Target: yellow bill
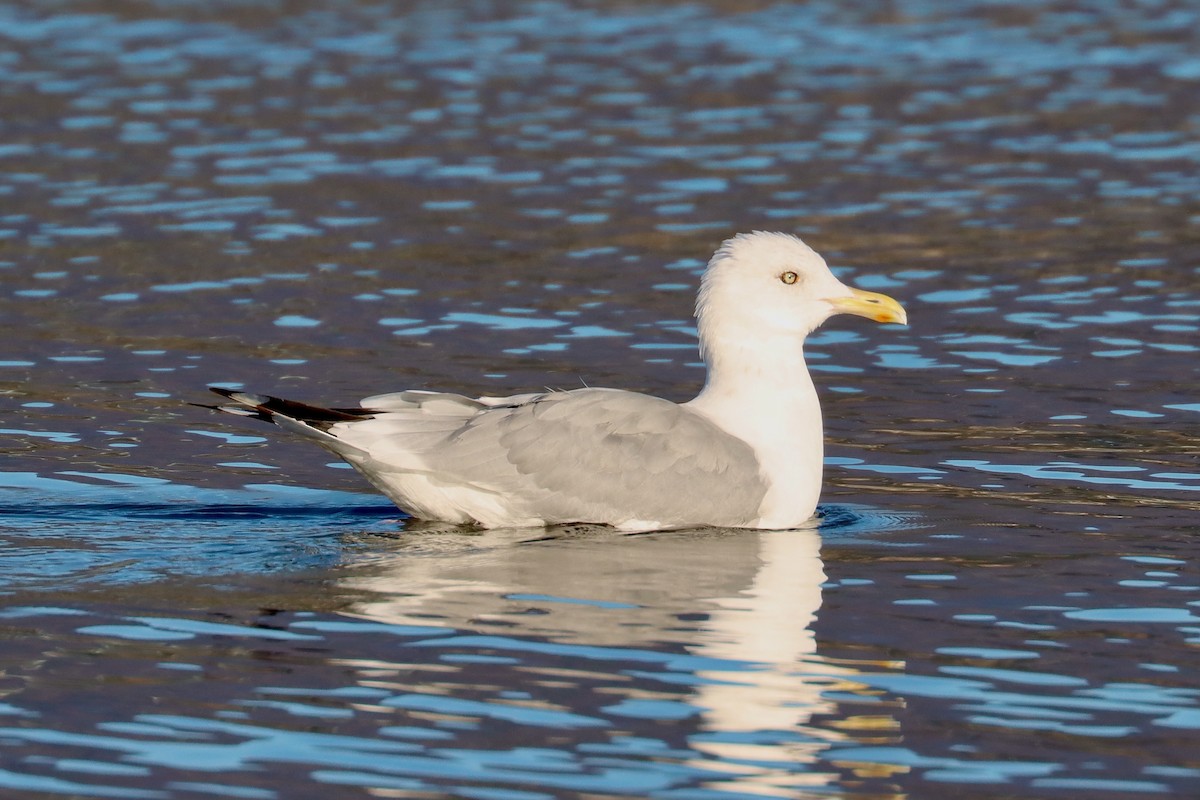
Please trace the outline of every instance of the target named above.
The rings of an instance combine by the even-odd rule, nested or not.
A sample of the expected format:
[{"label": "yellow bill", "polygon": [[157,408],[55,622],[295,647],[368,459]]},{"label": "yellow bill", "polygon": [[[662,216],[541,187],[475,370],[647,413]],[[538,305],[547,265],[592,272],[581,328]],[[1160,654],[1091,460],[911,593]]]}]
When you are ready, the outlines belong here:
[{"label": "yellow bill", "polygon": [[864,317],[880,323],[895,323],[907,325],[907,313],[897,300],[884,294],[867,291],[850,287],[850,295],[827,299],[834,308],[836,313],[845,313]]}]

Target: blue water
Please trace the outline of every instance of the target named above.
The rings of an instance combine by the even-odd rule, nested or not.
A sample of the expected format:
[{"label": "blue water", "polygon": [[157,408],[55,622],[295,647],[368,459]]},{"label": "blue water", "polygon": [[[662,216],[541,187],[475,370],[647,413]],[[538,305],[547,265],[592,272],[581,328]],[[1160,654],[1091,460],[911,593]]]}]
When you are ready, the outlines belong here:
[{"label": "blue water", "polygon": [[[395,796],[519,800],[549,798],[1122,797],[1200,794],[1200,582],[1196,570],[1199,284],[1196,12],[1189,3],[724,4],[719,2],[471,4],[164,4],[121,7],[72,0],[0,5],[0,365],[5,453],[0,496],[0,794],[23,797],[278,798]],[[827,476],[819,527],[787,533],[699,530],[633,536],[590,527],[478,532],[413,522],[321,450],[203,408],[206,385],[237,386],[340,405],[379,391],[429,387],[476,394],[609,385],[687,399],[702,377],[690,304],[699,271],[721,238],[751,228],[802,234],[847,282],[903,300],[910,328],[833,320],[806,347],[826,410]]]}]

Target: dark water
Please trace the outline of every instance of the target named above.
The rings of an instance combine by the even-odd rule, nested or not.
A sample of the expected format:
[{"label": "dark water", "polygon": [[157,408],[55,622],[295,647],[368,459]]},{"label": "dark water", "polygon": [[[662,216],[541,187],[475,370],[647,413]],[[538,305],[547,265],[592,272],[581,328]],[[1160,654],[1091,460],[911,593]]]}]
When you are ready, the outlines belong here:
[{"label": "dark water", "polygon": [[[58,2],[0,5],[0,368],[5,456],[0,491],[0,795],[7,797],[229,798],[452,797],[492,800],[557,798],[1102,797],[1200,796],[1200,515],[1200,368],[1200,10],[1188,2],[892,3],[632,3]],[[426,386],[476,394],[608,384],[687,399],[701,379],[689,309],[698,269],[722,237],[751,228],[800,232],[851,283],[901,298],[913,322],[906,330],[836,319],[808,349],[826,405],[829,463],[821,529],[781,533],[689,531],[633,536],[586,528],[470,533],[412,524],[318,450],[190,406],[211,382],[342,404],[381,390]]]}]

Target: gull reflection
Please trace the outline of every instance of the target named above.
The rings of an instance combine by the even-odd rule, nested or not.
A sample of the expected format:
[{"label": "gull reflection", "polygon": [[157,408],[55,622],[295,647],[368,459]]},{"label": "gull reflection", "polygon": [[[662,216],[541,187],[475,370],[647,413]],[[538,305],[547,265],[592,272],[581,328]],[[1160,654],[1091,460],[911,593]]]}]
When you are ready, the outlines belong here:
[{"label": "gull reflection", "polygon": [[832,728],[810,726],[812,717],[835,709],[821,694],[854,674],[852,669],[827,663],[818,656],[812,625],[821,606],[824,575],[818,531],[695,530],[632,535],[594,528],[541,531],[491,531],[475,536],[446,532],[420,532],[400,542],[386,558],[348,582],[376,596],[354,607],[356,615],[396,624],[439,625],[567,644],[665,650],[692,655],[689,704],[697,710],[689,743],[696,756],[693,765],[742,774],[709,786],[782,797],[826,782],[828,777],[804,770],[826,747],[844,737]]},{"label": "gull reflection", "polygon": [[709,601],[716,607],[700,631],[691,652],[731,662],[749,662],[756,666],[748,671],[706,670],[697,674],[708,681],[697,686],[694,703],[704,709],[705,735],[693,738],[692,747],[725,766],[739,763],[744,774],[736,781],[713,784],[713,788],[786,797],[801,786],[825,787],[833,775],[797,771],[797,765],[813,763],[830,744],[846,737],[830,729],[807,726],[814,714],[834,712],[834,704],[822,698],[822,693],[838,683],[838,675],[850,675],[854,671],[822,662],[816,655],[817,646],[813,626],[822,602],[821,587],[825,580],[819,537],[814,530],[761,532],[755,536],[759,565],[742,589]]}]

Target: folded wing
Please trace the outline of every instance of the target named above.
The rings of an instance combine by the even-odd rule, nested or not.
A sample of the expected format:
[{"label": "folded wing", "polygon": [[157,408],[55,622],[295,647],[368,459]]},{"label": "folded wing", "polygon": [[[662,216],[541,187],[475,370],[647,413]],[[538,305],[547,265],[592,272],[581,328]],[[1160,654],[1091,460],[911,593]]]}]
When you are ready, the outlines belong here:
[{"label": "folded wing", "polygon": [[[584,389],[572,391],[475,400],[455,395],[406,392],[369,398],[362,403],[372,418],[336,423],[327,430],[349,452],[342,454],[403,506],[429,508],[426,498],[404,496],[427,489],[463,499],[468,516],[489,525],[538,520],[554,523],[584,520],[621,525],[639,521],[675,526],[698,523],[745,525],[756,519],[766,487],[752,449],[699,414],[672,402],[642,394],[609,389]],[[500,508],[508,520],[489,518]],[[471,495],[479,508],[471,510]]]}]

